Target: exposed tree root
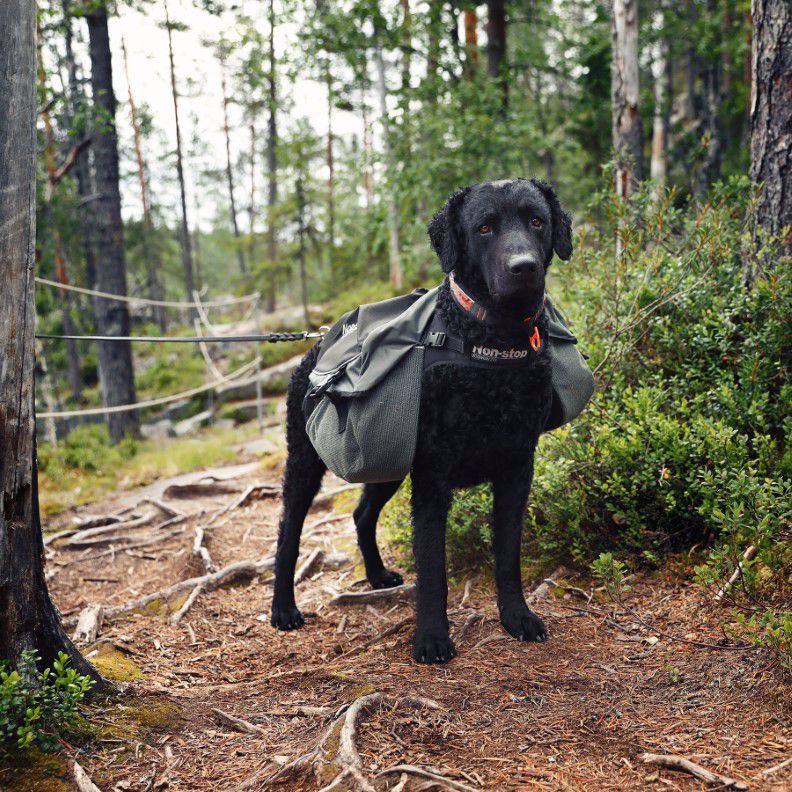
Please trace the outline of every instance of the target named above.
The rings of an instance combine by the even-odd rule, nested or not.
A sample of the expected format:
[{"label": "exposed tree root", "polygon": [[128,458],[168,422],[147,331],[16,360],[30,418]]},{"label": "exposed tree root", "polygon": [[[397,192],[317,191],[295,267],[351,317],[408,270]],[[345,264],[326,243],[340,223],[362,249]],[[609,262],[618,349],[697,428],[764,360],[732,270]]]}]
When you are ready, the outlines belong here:
[{"label": "exposed tree root", "polygon": [[449,789],[456,790],[459,792],[479,792],[474,788],[436,773],[417,766],[409,765],[397,765],[379,772],[376,777],[378,777],[388,774],[408,774],[417,776],[428,780]]},{"label": "exposed tree root", "polygon": [[[363,715],[381,705],[386,699],[380,691],[359,697],[340,715],[333,720],[312,750],[286,764],[264,781],[264,789],[287,778],[292,778],[305,771],[312,771],[320,781],[324,781],[333,772],[333,779],[319,791],[324,792],[346,788],[358,792],[377,792],[363,771],[361,758],[356,745],[359,721]],[[394,706],[409,706],[437,710],[441,708],[437,702],[427,698],[407,696],[394,700]]]},{"label": "exposed tree root", "polygon": [[676,755],[664,755],[649,753],[643,753],[639,757],[642,762],[661,766],[686,772],[710,784],[716,784],[727,789],[745,790],[749,788],[747,784],[711,771],[683,757]]},{"label": "exposed tree root", "polygon": [[77,626],[73,635],[72,640],[77,643],[91,644],[95,641],[101,629],[104,618],[104,609],[102,605],[98,604],[94,604],[88,606],[82,610],[78,616]]},{"label": "exposed tree root", "polygon": [[295,575],[294,585],[297,585],[307,578],[324,559],[324,552],[320,549],[316,548],[311,553],[304,563],[300,566]]},{"label": "exposed tree root", "polygon": [[231,715],[217,708],[213,708],[212,712],[219,723],[240,732],[252,734],[260,734],[264,732],[260,727],[250,722]]},{"label": "exposed tree root", "polygon": [[356,592],[343,592],[332,598],[329,603],[330,605],[367,604],[373,604],[393,600],[405,598],[414,598],[415,594],[415,584],[403,584],[392,588],[371,590]]},{"label": "exposed tree root", "polygon": [[101,792],[97,786],[93,783],[91,779],[82,767],[75,760],[72,767],[72,773],[79,792]]}]

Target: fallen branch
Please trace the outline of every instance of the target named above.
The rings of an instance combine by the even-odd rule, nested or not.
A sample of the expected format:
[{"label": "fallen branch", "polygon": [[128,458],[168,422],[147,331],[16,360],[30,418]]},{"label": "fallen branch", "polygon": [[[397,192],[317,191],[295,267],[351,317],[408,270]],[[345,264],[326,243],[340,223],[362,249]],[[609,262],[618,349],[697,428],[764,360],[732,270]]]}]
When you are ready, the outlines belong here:
[{"label": "fallen branch", "polygon": [[316,567],[324,560],[324,552],[320,549],[316,548],[309,556],[304,563],[300,566],[295,575],[294,585],[297,585],[310,575]]},{"label": "fallen branch", "polygon": [[558,580],[569,575],[569,570],[563,566],[559,566],[553,571],[549,577],[544,579],[526,598],[526,603],[530,605],[546,597],[551,586],[555,585]]},{"label": "fallen branch", "polygon": [[169,623],[172,625],[178,625],[182,619],[190,609],[200,595],[205,589],[204,584],[200,584],[195,586],[183,604],[176,613],[172,614],[169,618]]},{"label": "fallen branch", "polygon": [[686,772],[708,783],[720,785],[728,789],[745,790],[749,788],[747,784],[713,772],[683,757],[676,755],[665,755],[649,753],[643,753],[638,758],[643,762]]},{"label": "fallen branch", "polygon": [[412,765],[405,765],[401,764],[388,768],[377,773],[377,777],[389,774],[399,774],[403,773],[417,776],[459,792],[478,792],[475,788],[466,785],[420,767]]},{"label": "fallen branch", "polygon": [[737,581],[743,576],[745,564],[754,559],[758,552],[758,548],[752,544],[744,552],[742,558],[737,567],[727,582],[717,593],[713,599],[717,602],[721,602]]},{"label": "fallen branch", "polygon": [[100,604],[92,604],[83,609],[79,614],[75,631],[72,637],[73,642],[89,644],[93,643],[96,639],[102,626],[104,617],[104,607]]},{"label": "fallen branch", "polygon": [[[118,606],[110,606],[105,608],[105,620],[112,619],[120,615],[144,608],[157,600],[167,601],[175,595],[202,585],[206,591],[212,591],[222,586],[241,581],[248,580],[271,568],[274,562],[273,558],[264,558],[258,561],[247,560],[235,562],[214,573],[192,578],[176,583],[169,587]],[[73,626],[76,622],[76,618],[63,620],[64,626]]]},{"label": "fallen branch", "polygon": [[[290,778],[305,770],[312,770],[318,779],[325,778],[328,769],[334,769],[338,772],[332,782],[319,791],[329,792],[346,784],[359,792],[376,792],[375,788],[364,775],[360,756],[356,744],[359,721],[363,714],[381,705],[384,700],[384,694],[377,692],[359,697],[338,717],[327,728],[317,744],[312,750],[281,767],[264,782],[265,787],[285,778]],[[405,705],[439,710],[440,706],[437,702],[425,698],[408,696],[395,700],[395,706]],[[259,780],[251,778],[245,788]]]},{"label": "fallen branch", "polygon": [[236,717],[216,708],[212,708],[212,712],[219,723],[240,732],[251,734],[262,734],[264,729],[250,722]]},{"label": "fallen branch", "polygon": [[72,773],[79,792],[101,792],[101,790],[95,785],[82,767],[74,760],[72,768]]},{"label": "fallen branch", "polygon": [[460,642],[464,640],[473,625],[479,621],[483,620],[483,615],[475,612],[469,614],[464,622],[459,629],[456,636],[455,635],[456,640]]},{"label": "fallen branch", "polygon": [[239,488],[223,479],[219,479],[212,477],[208,477],[199,481],[185,484],[172,484],[163,490],[162,496],[167,499],[188,499],[196,497],[205,497],[209,496],[231,494],[239,492]]},{"label": "fallen branch", "polygon": [[414,584],[404,584],[390,588],[356,592],[342,592],[331,599],[329,605],[347,605],[374,604],[399,599],[414,598],[416,588]]},{"label": "fallen branch", "polygon": [[792,756],[778,764],[766,769],[759,772],[756,777],[759,778],[766,778],[771,775],[772,775],[788,766],[792,765]]}]

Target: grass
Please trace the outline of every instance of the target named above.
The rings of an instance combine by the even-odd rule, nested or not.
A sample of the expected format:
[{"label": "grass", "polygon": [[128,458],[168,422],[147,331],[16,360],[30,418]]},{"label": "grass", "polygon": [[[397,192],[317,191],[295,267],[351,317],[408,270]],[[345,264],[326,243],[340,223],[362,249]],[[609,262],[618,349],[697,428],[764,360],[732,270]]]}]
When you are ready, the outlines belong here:
[{"label": "grass", "polygon": [[234,445],[256,433],[255,423],[232,429],[209,429],[198,436],[176,439],[139,441],[135,454],[128,457],[113,457],[112,464],[101,465],[96,469],[49,463],[39,474],[40,507],[43,516],[53,516],[71,507],[86,504],[117,490],[146,485],[160,478],[169,477],[210,466],[233,462],[237,456]]}]

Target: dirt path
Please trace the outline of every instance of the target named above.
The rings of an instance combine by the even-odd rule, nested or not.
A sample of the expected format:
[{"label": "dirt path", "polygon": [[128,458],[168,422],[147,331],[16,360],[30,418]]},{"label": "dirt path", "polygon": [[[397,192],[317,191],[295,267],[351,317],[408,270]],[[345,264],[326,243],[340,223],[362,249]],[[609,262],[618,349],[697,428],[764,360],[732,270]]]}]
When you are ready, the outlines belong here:
[{"label": "dirt path", "polygon": [[[364,774],[373,782],[377,772],[397,764],[420,765],[475,790],[571,790],[708,789],[687,774],[644,765],[638,758],[642,751],[680,754],[716,772],[746,781],[752,789],[792,789],[792,765],[762,780],[756,775],[792,756],[789,696],[763,657],[755,651],[707,650],[667,639],[618,617],[619,625],[575,594],[555,590],[535,606],[550,627],[551,641],[529,645],[512,640],[499,627],[490,581],[482,575],[470,588],[464,605],[462,584],[450,593],[454,631],[468,627],[458,644],[459,657],[444,667],[419,666],[410,660],[410,602],[393,602],[364,606],[330,606],[334,592],[362,588],[351,517],[320,523],[335,514],[326,506],[311,512],[300,561],[319,548],[329,560],[298,586],[298,602],[308,618],[304,630],[283,635],[269,628],[271,590],[266,573],[245,583],[201,594],[178,626],[166,620],[184,602],[158,603],[104,625],[98,644],[85,650],[106,674],[131,683],[125,697],[90,707],[91,733],[78,759],[101,790],[258,790],[285,763],[310,750],[339,711],[364,694],[382,692],[386,703],[360,720],[358,743]],[[50,564],[52,594],[66,618],[93,601],[116,606],[204,571],[191,552],[195,526],[255,481],[278,483],[276,474],[237,468],[229,478],[238,492],[193,499],[188,510],[195,515],[180,523],[181,532],[162,543],[83,561],[86,551],[56,550]],[[693,640],[716,643],[723,636],[697,590],[677,570],[634,582],[629,605],[654,619],[658,629]],[[206,544],[216,565],[271,556],[280,504],[277,497],[263,497],[234,510],[207,535]],[[26,776],[0,773],[0,789],[74,789],[65,766],[55,764],[47,771],[53,786],[39,786]],[[279,789],[318,790],[324,783],[305,772],[274,786]],[[213,707],[255,724],[259,731],[245,734],[217,721]],[[419,695],[437,701],[438,710],[391,706],[398,698]],[[401,780],[398,773],[375,781],[377,790],[393,789]],[[401,790],[427,789],[426,780],[411,776]],[[404,625],[362,650],[363,644],[404,621]],[[119,507],[117,500],[90,508],[93,514]]]}]

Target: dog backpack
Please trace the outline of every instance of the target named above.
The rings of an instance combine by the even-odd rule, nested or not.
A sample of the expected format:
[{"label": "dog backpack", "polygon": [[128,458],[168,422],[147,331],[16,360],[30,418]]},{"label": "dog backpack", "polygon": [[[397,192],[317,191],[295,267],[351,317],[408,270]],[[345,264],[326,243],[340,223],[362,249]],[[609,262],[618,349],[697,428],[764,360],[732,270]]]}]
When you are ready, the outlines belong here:
[{"label": "dog backpack", "polygon": [[[426,348],[446,343],[445,333],[432,333],[438,287],[359,307],[341,317],[323,338],[316,363],[309,376],[310,386],[303,404],[308,437],[328,469],[346,481],[370,483],[401,480],[409,473],[416,448],[422,376]],[[554,429],[570,421],[582,411],[594,391],[593,376],[577,346],[577,340],[549,298],[545,302],[552,359],[553,402],[546,430]],[[464,352],[457,351],[455,357],[464,357]]]}]

